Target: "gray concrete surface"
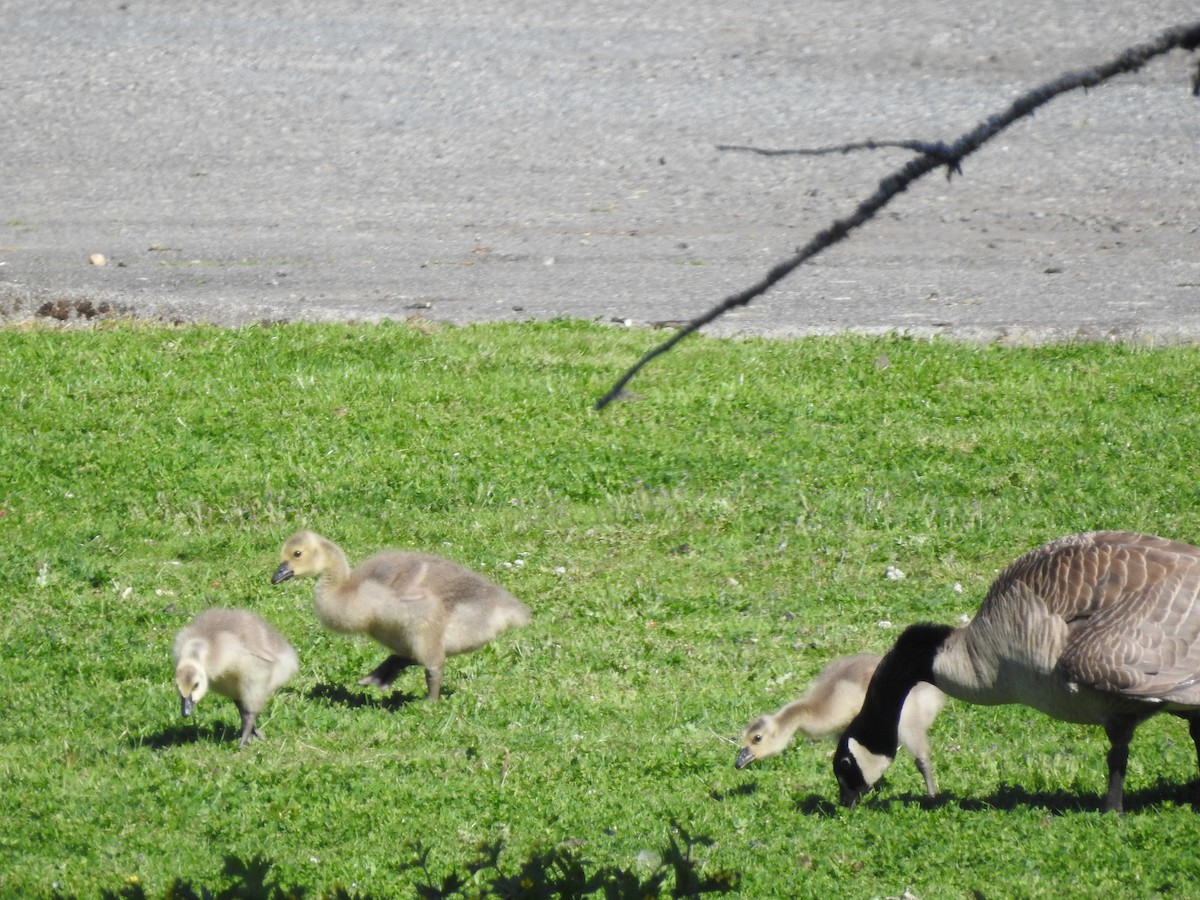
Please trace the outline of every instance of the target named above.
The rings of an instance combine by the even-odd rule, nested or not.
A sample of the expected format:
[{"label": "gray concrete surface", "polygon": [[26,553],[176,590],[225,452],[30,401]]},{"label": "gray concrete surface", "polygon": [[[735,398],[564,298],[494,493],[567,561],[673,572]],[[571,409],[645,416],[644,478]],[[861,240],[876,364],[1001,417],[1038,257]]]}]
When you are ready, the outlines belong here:
[{"label": "gray concrete surface", "polygon": [[[866,138],[953,139],[1030,87],[1197,18],[1195,0],[996,0],[749,2],[417,2],[84,2],[0,0],[0,319],[60,317],[79,322],[104,313],[233,324],[265,320],[373,320],[414,316],[457,322],[569,316],[646,323],[690,318],[751,283],[834,218],[845,214],[906,158],[902,151],[810,158],[768,158],[715,150],[722,143],[808,148]],[[1060,98],[967,161],[962,179],[925,178],[860,233],[800,269],[768,296],[712,325],[709,332],[791,335],[851,329],[1022,341],[1078,337],[1186,341],[1200,339],[1200,102],[1189,94],[1194,59],[1177,52],[1097,90]]]}]

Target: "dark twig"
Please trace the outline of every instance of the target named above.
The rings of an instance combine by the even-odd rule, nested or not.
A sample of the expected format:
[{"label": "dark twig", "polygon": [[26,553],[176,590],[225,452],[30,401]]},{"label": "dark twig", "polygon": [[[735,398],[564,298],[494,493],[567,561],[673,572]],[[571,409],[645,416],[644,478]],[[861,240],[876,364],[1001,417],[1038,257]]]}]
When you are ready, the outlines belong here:
[{"label": "dark twig", "polygon": [[[681,341],[734,308],[746,305],[769,290],[807,260],[844,239],[918,179],[941,166],[947,166],[948,174],[959,169],[962,160],[1005,129],[1060,94],[1077,89],[1094,87],[1118,75],[1137,71],[1153,58],[1178,48],[1193,52],[1200,44],[1200,22],[1173,27],[1150,42],[1128,48],[1112,60],[1096,67],[1067,73],[1020,96],[1005,110],[992,116],[948,146],[939,142],[879,142],[878,146],[904,146],[920,144],[919,155],[882,180],[874,193],[861,202],[851,215],[837,220],[817,234],[791,257],[775,265],[756,283],[728,297],[716,306],[689,322],[687,326],[647,353],[619,379],[611,390],[597,401],[596,409],[602,409],[618,397],[632,378],[649,362],[670,350]],[[867,143],[847,146],[851,149],[867,148]],[[1200,90],[1199,76],[1192,90]],[[840,149],[828,148],[824,152],[840,152]]]},{"label": "dark twig", "polygon": [[913,140],[880,141],[869,140],[820,148],[804,149],[771,149],[740,145],[717,145],[716,149],[722,151],[734,151],[747,152],[765,156],[818,156],[839,154],[844,155],[854,151],[894,148],[910,150],[919,153],[937,155],[945,152],[947,148],[944,144]]}]

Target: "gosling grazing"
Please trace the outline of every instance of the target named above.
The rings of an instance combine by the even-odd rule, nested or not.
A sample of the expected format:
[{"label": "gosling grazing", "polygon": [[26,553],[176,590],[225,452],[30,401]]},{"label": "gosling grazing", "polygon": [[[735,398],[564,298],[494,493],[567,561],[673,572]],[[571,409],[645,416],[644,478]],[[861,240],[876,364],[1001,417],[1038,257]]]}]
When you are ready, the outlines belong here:
[{"label": "gosling grazing", "polygon": [[[836,734],[846,727],[862,707],[867,687],[882,657],[874,654],[859,654],[836,659],[823,668],[803,698],[787,704],[773,714],[765,714],[752,721],[742,732],[742,748],[734,761],[739,770],[753,762],[782,752],[798,731],[811,738],[821,738]],[[921,683],[915,686],[904,701],[899,720],[899,742],[911,753],[924,780],[928,796],[936,797],[937,789],[932,767],[929,729],[945,702],[945,695],[931,684]]]},{"label": "gosling grazing", "polygon": [[175,680],[181,699],[182,716],[187,717],[209,689],[233,700],[241,716],[242,730],[239,746],[244,747],[251,739],[263,737],[255,722],[270,696],[299,670],[296,651],[279,633],[260,617],[246,610],[213,608],[203,612],[178,633],[174,644]]},{"label": "gosling grazing", "polygon": [[425,669],[428,700],[439,698],[445,658],[478,649],[509,628],[527,625],[532,617],[529,608],[504,590],[457,563],[429,554],[391,550],[380,551],[351,570],[345,553],[331,541],[307,529],[292,535],[282,547],[280,564],[271,579],[274,585],[296,576],[317,576],[314,604],[317,617],[328,629],[345,634],[367,634],[393,653],[358,683],[387,689],[404,668],[417,664]]},{"label": "gosling grazing", "polygon": [[993,583],[974,619],[960,628],[922,623],[906,629],[880,664],[868,688],[863,708],[840,738],[833,765],[843,803],[851,805],[881,777],[896,753],[899,712],[910,689],[921,681],[933,683],[949,695],[974,704],[1024,704],[1064,721],[1102,726],[1110,743],[1105,811],[1122,811],[1129,743],[1136,726],[1157,712],[1169,712],[1188,720],[1190,735],[1200,756],[1200,548],[1154,536],[1123,532],[1096,532],[1065,537],[1031,551],[1008,566]]}]

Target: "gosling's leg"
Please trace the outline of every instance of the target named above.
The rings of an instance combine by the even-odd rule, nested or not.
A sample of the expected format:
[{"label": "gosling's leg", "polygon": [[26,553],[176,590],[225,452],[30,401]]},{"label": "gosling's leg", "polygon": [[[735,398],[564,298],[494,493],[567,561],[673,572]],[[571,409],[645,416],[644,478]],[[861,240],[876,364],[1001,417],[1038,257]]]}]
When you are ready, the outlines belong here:
[{"label": "gosling's leg", "polygon": [[391,655],[365,677],[359,680],[358,684],[365,686],[373,686],[383,690],[388,688],[403,669],[415,664],[414,660],[397,655]]},{"label": "gosling's leg", "polygon": [[437,666],[427,666],[425,670],[427,686],[427,694],[426,699],[432,701],[439,700],[443,669],[442,665]]},{"label": "gosling's leg", "polygon": [[928,756],[920,757],[916,757],[916,766],[924,779],[928,796],[933,799],[937,794],[937,789],[931,761]]},{"label": "gosling's leg", "polygon": [[240,714],[242,725],[242,731],[239,743],[239,749],[245,747],[253,738],[262,739],[263,735],[256,727],[255,723],[257,714],[248,710],[239,702],[236,703]]}]

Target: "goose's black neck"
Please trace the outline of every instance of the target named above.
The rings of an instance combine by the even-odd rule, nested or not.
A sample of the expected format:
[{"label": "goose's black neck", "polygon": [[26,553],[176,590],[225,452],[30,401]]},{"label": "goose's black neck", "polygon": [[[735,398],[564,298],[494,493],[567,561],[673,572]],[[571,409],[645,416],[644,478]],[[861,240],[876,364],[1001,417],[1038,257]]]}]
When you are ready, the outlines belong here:
[{"label": "goose's black neck", "polygon": [[923,623],[908,627],[881,661],[869,685],[862,709],[845,732],[871,751],[894,758],[897,752],[899,719],[904,702],[913,686],[922,681],[934,683],[933,668],[934,660],[954,630],[951,626]]}]

